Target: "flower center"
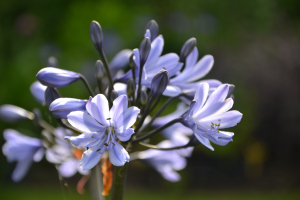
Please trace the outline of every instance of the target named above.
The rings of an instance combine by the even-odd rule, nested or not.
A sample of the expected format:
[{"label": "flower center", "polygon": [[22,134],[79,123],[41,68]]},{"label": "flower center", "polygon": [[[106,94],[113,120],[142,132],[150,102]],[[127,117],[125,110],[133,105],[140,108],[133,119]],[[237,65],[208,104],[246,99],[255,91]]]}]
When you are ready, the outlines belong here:
[{"label": "flower center", "polygon": [[219,123],[215,123],[211,122],[210,128],[211,127],[209,130],[205,130],[205,133],[218,132],[219,134],[219,128],[221,123],[221,119],[218,119]]}]

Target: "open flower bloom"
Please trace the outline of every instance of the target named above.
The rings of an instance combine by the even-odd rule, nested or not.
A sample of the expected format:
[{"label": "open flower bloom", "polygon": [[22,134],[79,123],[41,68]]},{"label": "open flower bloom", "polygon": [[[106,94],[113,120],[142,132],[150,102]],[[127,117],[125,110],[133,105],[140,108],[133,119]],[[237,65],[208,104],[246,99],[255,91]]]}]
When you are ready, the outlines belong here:
[{"label": "open flower bloom", "polygon": [[12,179],[17,182],[21,180],[26,174],[30,167],[33,161],[38,162],[41,160],[44,154],[44,149],[42,145],[42,141],[39,139],[26,136],[12,129],[6,129],[3,134],[6,141],[2,148],[3,153],[7,158],[8,162],[18,161],[17,162],[17,164],[12,175]]},{"label": "open flower bloom", "polygon": [[186,60],[185,67],[183,71],[170,80],[170,85],[179,87],[183,93],[191,94],[193,96],[195,93],[197,87],[198,89],[198,85],[205,82],[209,84],[210,93],[211,92],[216,89],[216,88],[222,84],[220,81],[212,79],[208,80],[205,80],[197,81],[202,78],[209,73],[213,65],[214,61],[213,56],[209,55],[207,55],[202,58],[197,62],[198,58],[198,50],[196,46],[191,53],[189,55]]},{"label": "open flower bloom", "polygon": [[214,150],[210,143],[210,141],[218,145],[224,146],[228,144],[232,139],[234,133],[222,131],[218,129],[234,127],[238,122],[239,123],[242,117],[241,113],[237,111],[227,111],[233,107],[233,100],[230,98],[226,99],[229,89],[229,84],[223,84],[220,86],[208,97],[209,90],[209,86],[206,82],[199,85],[195,95],[194,99],[191,104],[189,110],[183,117],[183,124],[193,130],[196,137],[201,143],[212,150]]},{"label": "open flower bloom", "polygon": [[[163,50],[164,42],[164,38],[160,35],[154,39],[151,44],[151,49],[147,60],[143,68],[141,84],[150,88],[153,77],[162,69],[166,69],[171,77],[173,76],[182,68],[183,64],[179,62],[179,56],[174,53],[169,53],[165,55],[161,56]],[[133,59],[136,65],[135,72],[135,78],[137,85],[139,80],[140,60],[140,54],[139,49],[134,49],[133,52],[134,54]],[[163,95],[170,96],[177,96],[180,92],[180,88],[176,86],[169,85],[164,92]],[[126,83],[132,76],[132,72],[130,69],[120,80],[121,82]],[[120,83],[114,86],[122,87]],[[115,90],[119,90],[118,88]]]},{"label": "open flower bloom", "polygon": [[76,136],[66,136],[65,138],[69,139],[75,146],[84,147],[86,150],[83,155],[81,161],[81,166],[84,170],[93,168],[100,160],[105,150],[109,150],[109,157],[112,164],[116,166],[122,166],[129,161],[129,156],[127,151],[118,142],[118,140],[123,141],[128,141],[134,132],[134,128],[130,128],[135,122],[140,110],[133,106],[128,109],[128,100],[126,95],[122,95],[114,100],[112,108],[109,111],[109,105],[105,96],[101,94],[97,94],[94,98],[90,98],[86,106],[87,112],[79,111],[72,112],[67,116],[70,124],[79,130],[83,132],[83,134]]},{"label": "open flower bloom", "polygon": [[[138,157],[139,159],[144,161],[151,166],[156,170],[167,180],[172,182],[176,182],[180,180],[181,179],[180,175],[175,171],[178,171],[184,169],[187,163],[186,158],[185,158],[180,155],[179,155],[177,150],[165,151],[151,149],[144,151],[138,153]],[[157,146],[163,148],[168,148],[176,146],[171,142],[172,141],[166,140],[158,144]]]},{"label": "open flower bloom", "polygon": [[55,164],[59,164],[58,172],[64,177],[70,177],[74,175],[77,171],[81,174],[83,175],[87,175],[91,172],[88,170],[84,170],[80,168],[80,160],[84,150],[82,149],[77,148],[71,145],[68,141],[64,140],[64,136],[70,135],[70,131],[66,129],[61,128],[57,128],[55,131],[56,138],[55,139],[56,145],[54,145],[50,148],[46,150],[46,159],[50,162]]}]

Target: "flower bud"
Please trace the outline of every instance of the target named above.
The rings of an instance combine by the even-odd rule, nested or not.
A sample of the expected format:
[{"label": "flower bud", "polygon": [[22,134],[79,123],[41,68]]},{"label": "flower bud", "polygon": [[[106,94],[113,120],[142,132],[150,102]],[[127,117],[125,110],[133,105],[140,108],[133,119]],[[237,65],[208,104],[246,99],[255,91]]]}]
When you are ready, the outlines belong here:
[{"label": "flower bud", "polygon": [[226,99],[229,98],[233,98],[233,94],[235,87],[236,86],[232,84],[228,84],[229,86],[228,94],[227,95]]},{"label": "flower bud", "polygon": [[168,71],[164,69],[162,69],[154,76],[151,82],[151,86],[150,88],[153,95],[157,96],[162,94],[168,85],[170,80],[170,77]]},{"label": "flower bud", "polygon": [[48,58],[47,63],[47,67],[52,67],[57,68],[58,66],[58,62],[56,58],[52,56]]},{"label": "flower bud", "polygon": [[134,70],[136,66],[136,64],[133,59],[134,53],[132,53],[129,59],[129,64],[130,68]]},{"label": "flower bud", "polygon": [[143,89],[141,92],[140,101],[140,103],[144,106],[147,102],[148,95],[147,94]]},{"label": "flower bud", "polygon": [[0,119],[8,123],[14,123],[21,122],[21,121],[29,119],[32,120],[34,119],[34,114],[24,109],[13,105],[7,104],[0,106]]},{"label": "flower bud", "polygon": [[91,39],[95,46],[98,51],[101,51],[102,50],[103,38],[103,34],[102,29],[100,25],[97,21],[93,20],[91,23],[90,28],[90,35]]},{"label": "flower bud", "polygon": [[45,102],[47,107],[49,108],[51,103],[56,99],[60,98],[60,95],[58,91],[57,90],[57,89],[49,87],[48,86],[45,92]]},{"label": "flower bud", "polygon": [[103,76],[104,75],[103,64],[100,60],[97,60],[95,66],[95,76],[97,79],[101,79]]},{"label": "flower bud", "polygon": [[192,51],[195,47],[197,42],[195,38],[190,38],[190,39],[186,41],[181,50],[180,58],[180,62],[184,62],[187,57]]},{"label": "flower bud", "polygon": [[134,97],[136,89],[136,84],[134,80],[135,79],[129,79],[129,81],[127,83],[127,93],[129,97]]},{"label": "flower bud", "polygon": [[87,100],[83,100],[72,98],[58,98],[51,103],[49,108],[50,112],[54,117],[59,119],[62,118],[67,119],[67,115],[68,115],[73,111],[84,111],[86,110],[86,106]]},{"label": "flower bud", "polygon": [[140,67],[143,67],[145,63],[146,62],[150,52],[151,48],[151,42],[149,38],[144,38],[140,45],[139,51],[140,59]]},{"label": "flower bud", "polygon": [[151,38],[150,38],[152,42],[158,35],[159,31],[159,27],[156,21],[155,20],[151,20],[146,26],[146,30],[149,29],[151,34]]},{"label": "flower bud", "polygon": [[118,96],[118,93],[114,90],[112,90],[111,93],[110,98],[112,103]]},{"label": "flower bud", "polygon": [[76,81],[80,79],[80,75],[79,74],[74,72],[56,68],[51,67],[48,67],[41,69],[37,74],[36,76],[40,83],[49,87],[56,88],[63,87],[67,86]]},{"label": "flower bud", "polygon": [[47,86],[42,85],[39,81],[35,81],[30,87],[30,90],[33,96],[40,104],[44,104],[45,102],[45,91],[47,87]]}]

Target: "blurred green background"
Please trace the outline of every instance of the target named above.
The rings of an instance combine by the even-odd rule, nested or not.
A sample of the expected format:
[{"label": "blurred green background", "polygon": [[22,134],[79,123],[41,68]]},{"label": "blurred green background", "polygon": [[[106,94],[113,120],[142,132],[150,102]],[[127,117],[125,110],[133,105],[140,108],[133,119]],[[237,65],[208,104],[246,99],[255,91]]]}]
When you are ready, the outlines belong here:
[{"label": "blurred green background", "polygon": [[[30,0],[0,1],[0,104],[13,104],[31,110],[38,106],[46,114],[45,109],[34,100],[29,90],[30,85],[36,80],[35,75],[41,68],[46,67],[47,57],[54,56],[58,58],[60,68],[85,73],[92,85],[96,83],[93,77],[94,63],[99,57],[89,37],[89,25],[92,20],[98,21],[104,30],[104,47],[109,60],[120,50],[137,48],[143,38],[145,25],[152,19],[157,21],[165,40],[164,53],[172,52],[179,53],[184,42],[191,37],[196,37],[200,57],[209,54],[214,55],[215,63],[213,68],[206,78],[214,78],[226,83],[236,84],[234,109],[238,110],[244,114],[242,121],[232,130],[235,134],[233,142],[224,147],[215,146],[214,152],[200,145],[196,147],[185,169],[180,172],[182,179],[179,183],[169,183],[152,169],[134,161],[130,166],[125,199],[179,199],[183,198],[194,199],[300,199],[300,130],[299,126],[300,114],[300,34],[300,0],[253,0],[249,1],[231,0],[155,0],[151,1],[139,0],[82,1],[76,0],[46,0],[42,1]],[[0,178],[0,199],[89,199],[88,193],[82,196],[78,194],[75,189],[79,175],[67,180],[69,188],[61,186],[55,168],[45,161],[33,165],[27,176],[19,183],[13,183],[10,177],[15,165],[7,163],[6,159],[1,153]],[[76,83],[60,91],[64,97],[87,98],[88,94],[82,83]],[[38,133],[30,122],[13,125],[0,122],[0,131],[9,128],[14,128],[27,135],[39,137]],[[4,140],[1,136],[0,145],[4,145]]]}]

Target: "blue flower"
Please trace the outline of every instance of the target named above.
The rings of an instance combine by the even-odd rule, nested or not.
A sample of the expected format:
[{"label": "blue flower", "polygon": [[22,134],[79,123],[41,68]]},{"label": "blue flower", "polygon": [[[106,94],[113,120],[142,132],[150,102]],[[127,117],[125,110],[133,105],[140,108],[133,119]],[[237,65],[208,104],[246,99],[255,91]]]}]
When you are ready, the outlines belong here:
[{"label": "blue flower", "polygon": [[[187,163],[187,160],[179,154],[177,150],[163,151],[151,149],[144,151],[138,153],[138,159],[144,161],[151,166],[156,170],[167,180],[172,182],[176,182],[180,180],[181,179],[180,175],[176,172],[185,168]],[[161,148],[168,148],[176,146],[170,141],[166,140],[161,142],[157,145],[157,146]]]},{"label": "blue flower", "polygon": [[74,82],[80,79],[80,75],[79,74],[74,72],[56,68],[51,67],[48,67],[41,69],[37,74],[36,76],[40,83],[49,87],[56,88],[64,87],[69,85]]},{"label": "blue flower", "polygon": [[2,148],[3,153],[7,158],[8,162],[18,161],[16,162],[18,162],[16,167],[12,175],[12,179],[17,182],[21,180],[26,174],[30,167],[33,161],[38,162],[41,160],[44,154],[44,149],[42,145],[42,141],[40,139],[34,138],[29,137],[21,134],[15,130],[11,129],[6,129],[3,134],[6,141]]},{"label": "blue flower", "polygon": [[214,62],[213,56],[209,55],[204,56],[204,57],[197,62],[198,56],[198,50],[196,46],[191,53],[189,55],[186,60],[185,67],[183,71],[170,80],[170,85],[179,87],[183,93],[191,94],[192,96],[195,94],[196,90],[200,84],[205,82],[209,84],[210,90],[211,93],[215,89],[222,84],[220,81],[212,79],[208,80],[196,81],[202,78],[206,75],[208,74],[212,67]]},{"label": "blue flower", "polygon": [[212,150],[214,150],[210,143],[210,141],[218,145],[224,146],[228,144],[232,139],[234,133],[222,131],[218,129],[234,127],[238,123],[239,123],[242,117],[241,113],[237,111],[227,111],[233,107],[233,100],[230,98],[226,99],[229,89],[229,84],[224,84],[220,86],[208,97],[209,91],[209,87],[208,83],[203,83],[199,85],[195,95],[194,99],[191,104],[189,110],[183,117],[183,124],[187,127],[192,129],[197,139],[204,145]]},{"label": "blue flower", "polygon": [[122,166],[129,161],[129,156],[126,150],[118,142],[118,140],[123,141],[128,141],[134,132],[134,128],[130,128],[135,122],[140,110],[135,107],[128,108],[128,100],[126,95],[122,95],[113,101],[113,107],[109,110],[108,102],[105,96],[101,94],[97,94],[94,98],[90,98],[86,106],[87,112],[79,111],[71,112],[68,116],[68,120],[71,125],[84,133],[78,136],[66,136],[65,138],[69,139],[75,146],[84,147],[86,150],[83,155],[81,161],[81,166],[84,170],[93,168],[99,161],[106,149],[109,151],[109,157],[112,164],[116,166]]},{"label": "blue flower", "polygon": [[81,174],[83,175],[87,175],[91,172],[89,170],[85,170],[81,169],[80,164],[80,159],[83,153],[83,149],[79,149],[70,144],[68,141],[64,140],[64,137],[72,134],[72,132],[66,129],[60,128],[56,128],[54,134],[55,132],[56,137],[55,138],[56,145],[54,145],[47,149],[45,155],[47,160],[52,163],[57,164],[59,165],[58,170],[59,173],[64,177],[70,177],[74,175],[77,171]]},{"label": "blue flower", "polygon": [[86,110],[86,106],[87,100],[84,100],[72,98],[58,98],[51,103],[49,109],[51,114],[56,118],[62,118],[66,119],[69,114],[73,111],[84,111]]}]

